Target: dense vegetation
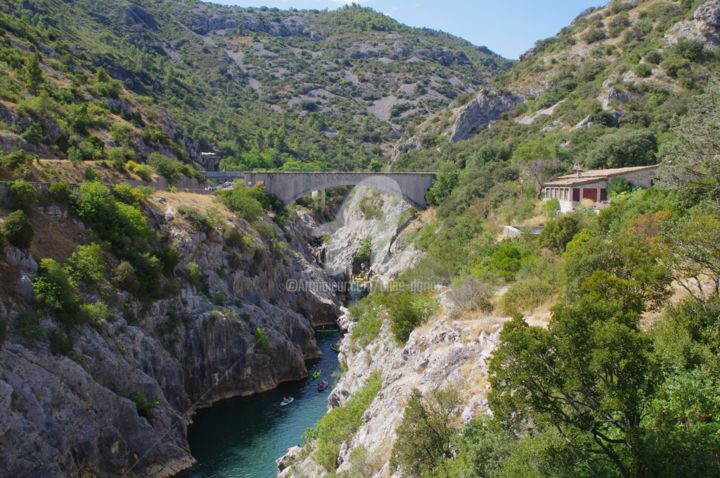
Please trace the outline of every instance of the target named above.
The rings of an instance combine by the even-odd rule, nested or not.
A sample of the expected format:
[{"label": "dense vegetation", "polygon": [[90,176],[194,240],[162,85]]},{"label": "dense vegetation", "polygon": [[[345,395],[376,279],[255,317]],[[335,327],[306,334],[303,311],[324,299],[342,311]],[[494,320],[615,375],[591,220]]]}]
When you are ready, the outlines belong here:
[{"label": "dense vegetation", "polygon": [[[18,147],[42,158],[66,158],[74,162],[103,160],[121,172],[127,171],[147,181],[154,170],[172,182],[182,175],[196,175],[187,165],[201,162],[200,151],[217,151],[223,169],[354,169],[382,163],[381,151],[389,152],[398,127],[417,124],[426,114],[446,107],[453,99],[482,85],[494,71],[507,67],[508,61],[450,35],[405,27],[377,12],[354,6],[332,12],[243,9],[184,0],[178,2],[82,1],[70,2],[13,0],[0,5],[0,130]],[[3,163],[1,174],[29,178],[35,173],[26,158],[14,157]],[[393,114],[387,117],[383,106],[372,114],[377,100],[385,101]]]},{"label": "dense vegetation", "polygon": [[[720,472],[720,420],[717,330],[720,318],[720,205],[717,187],[717,146],[709,144],[720,121],[720,107],[714,90],[698,99],[661,153],[663,159],[683,150],[682,158],[662,166],[658,187],[614,194],[611,205],[597,215],[581,209],[573,214],[558,216],[554,209],[538,206],[534,213],[545,215],[546,227],[540,237],[527,236],[498,243],[488,235],[502,209],[492,209],[487,221],[470,230],[464,220],[477,212],[477,204],[420,234],[419,241],[426,246],[434,270],[442,266],[456,284],[468,279],[511,286],[499,306],[517,315],[503,327],[500,346],[490,361],[491,393],[489,399],[493,417],[475,420],[460,430],[437,426],[454,420],[454,400],[443,392],[424,398],[415,395],[408,405],[395,448],[395,463],[409,476],[713,476]],[[532,327],[523,320],[522,313],[546,302],[554,295],[557,299],[548,328]],[[676,306],[668,303],[673,283],[684,290]],[[448,240],[457,245],[461,238],[466,245],[460,252],[446,247]],[[522,193],[514,196],[515,212],[526,199]],[[530,291],[542,286],[539,301]],[[648,311],[655,311],[655,321],[646,321]]]}]

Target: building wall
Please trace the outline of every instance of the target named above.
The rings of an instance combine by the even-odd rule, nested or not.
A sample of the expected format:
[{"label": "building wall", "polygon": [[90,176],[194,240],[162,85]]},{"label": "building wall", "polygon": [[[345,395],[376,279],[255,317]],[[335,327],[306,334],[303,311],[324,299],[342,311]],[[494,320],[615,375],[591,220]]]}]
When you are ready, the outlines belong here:
[{"label": "building wall", "polygon": [[651,187],[656,176],[656,169],[647,169],[649,170],[639,171],[624,174],[620,175],[629,181],[636,186],[644,188],[648,188]]}]

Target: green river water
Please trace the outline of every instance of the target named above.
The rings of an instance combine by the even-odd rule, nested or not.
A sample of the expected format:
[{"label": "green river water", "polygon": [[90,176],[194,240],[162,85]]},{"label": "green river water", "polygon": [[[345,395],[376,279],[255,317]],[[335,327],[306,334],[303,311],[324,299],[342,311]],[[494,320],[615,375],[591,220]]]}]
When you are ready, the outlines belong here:
[{"label": "green river water", "polygon": [[[276,476],[275,460],[284,454],[287,449],[301,443],[304,431],[312,426],[326,413],[328,396],[335,381],[333,375],[338,365],[337,354],[329,348],[340,339],[339,333],[322,333],[317,336],[318,345],[324,354],[320,360],[307,363],[310,376],[314,370],[322,369],[322,376],[316,380],[309,379],[282,385],[276,390],[251,397],[226,400],[197,413],[189,430],[189,441],[192,453],[199,463],[190,470],[182,474],[181,478],[271,478]],[[322,378],[330,381],[331,386],[323,392],[318,392],[317,385]],[[279,405],[285,395],[294,397],[294,402],[285,407]]]}]

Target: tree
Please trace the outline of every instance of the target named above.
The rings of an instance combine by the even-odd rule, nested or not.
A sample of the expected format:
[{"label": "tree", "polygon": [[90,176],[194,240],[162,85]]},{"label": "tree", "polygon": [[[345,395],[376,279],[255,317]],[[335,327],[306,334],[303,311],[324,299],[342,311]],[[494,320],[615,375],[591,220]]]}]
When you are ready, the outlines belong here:
[{"label": "tree", "polygon": [[21,179],[17,179],[10,186],[9,196],[13,205],[17,208],[27,212],[28,211],[37,204],[37,194],[35,189],[32,185]]},{"label": "tree", "polygon": [[558,253],[564,252],[566,246],[580,230],[580,225],[578,220],[575,216],[569,215],[564,215],[556,220],[548,222],[540,235],[539,240],[541,245],[550,249]]},{"label": "tree", "polygon": [[451,425],[451,419],[455,412],[458,402],[457,394],[452,391],[439,391],[426,398],[415,388],[410,397],[401,423],[397,430],[397,439],[394,444],[392,457],[393,463],[399,466],[405,476],[417,477],[425,476],[444,461],[452,457],[451,440],[456,432]]},{"label": "tree", "polygon": [[663,383],[651,404],[645,428],[645,435],[647,455],[645,461],[648,465],[648,476],[694,477],[699,476],[720,476],[720,387],[718,380],[704,369],[682,370],[675,372]]},{"label": "tree", "polygon": [[707,93],[697,98],[687,115],[681,120],[679,126],[675,128],[672,140],[662,146],[661,152],[662,162],[658,172],[660,186],[679,192],[688,204],[695,204],[708,199],[716,208],[720,208],[720,88],[716,85]]},{"label": "tree", "polygon": [[720,295],[720,218],[705,207],[697,207],[692,209],[688,215],[677,220],[663,231],[662,235],[663,257],[668,261],[668,265],[678,283],[689,293],[703,304],[710,298]]},{"label": "tree", "polygon": [[533,180],[538,198],[540,198],[543,184],[562,170],[562,163],[556,159],[549,159],[537,158],[529,161],[523,167],[524,172]]},{"label": "tree", "polygon": [[590,452],[602,456],[612,464],[622,476],[637,476],[644,467],[642,454],[641,423],[656,382],[651,360],[651,342],[638,329],[642,302],[624,280],[605,274],[585,281],[585,296],[577,305],[561,304],[555,307],[548,330],[530,326],[521,318],[514,319],[505,325],[501,334],[501,344],[491,359],[490,368],[491,391],[489,401],[493,414],[510,429],[529,425],[554,427],[570,446],[583,453]]},{"label": "tree", "polygon": [[28,89],[33,95],[37,95],[39,91],[39,87],[44,83],[44,76],[40,66],[40,54],[34,53],[26,60],[25,65],[22,71],[22,75],[23,79],[26,84]]},{"label": "tree", "polygon": [[429,202],[433,204],[438,205],[444,201],[452,192],[455,187],[457,186],[459,178],[457,167],[455,164],[448,162],[443,162],[440,166],[438,176],[432,186],[428,191],[427,196]]},{"label": "tree", "polygon": [[8,242],[19,249],[28,249],[31,243],[34,234],[32,226],[27,216],[24,211],[18,210],[8,215],[3,222],[3,233]]},{"label": "tree", "polygon": [[585,161],[586,166],[592,168],[608,167],[612,168],[655,164],[658,146],[654,132],[646,129],[638,130],[622,130],[603,136],[597,140],[594,146],[589,152]]}]

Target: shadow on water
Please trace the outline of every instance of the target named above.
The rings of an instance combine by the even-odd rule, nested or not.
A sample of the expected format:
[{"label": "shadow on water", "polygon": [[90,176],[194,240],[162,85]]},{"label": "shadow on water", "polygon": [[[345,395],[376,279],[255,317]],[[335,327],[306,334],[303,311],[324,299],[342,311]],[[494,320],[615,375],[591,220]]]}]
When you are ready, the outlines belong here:
[{"label": "shadow on water", "polygon": [[[337,355],[330,347],[340,339],[340,333],[326,333],[317,334],[317,343],[323,353],[323,358],[308,363],[309,375],[319,368],[323,372],[316,381],[310,378],[297,382],[283,384],[276,390],[251,397],[226,400],[218,403],[210,408],[198,411],[189,430],[189,441],[192,453],[199,463],[190,470],[180,475],[184,478],[270,478],[276,476],[275,460],[284,454],[287,449],[301,443],[303,432],[313,426],[327,411],[327,397],[335,383],[333,375],[338,365]],[[321,379],[327,379],[332,385],[323,392],[318,392],[317,386]],[[280,406],[283,397],[288,395],[294,398],[294,402],[285,407]]]}]

